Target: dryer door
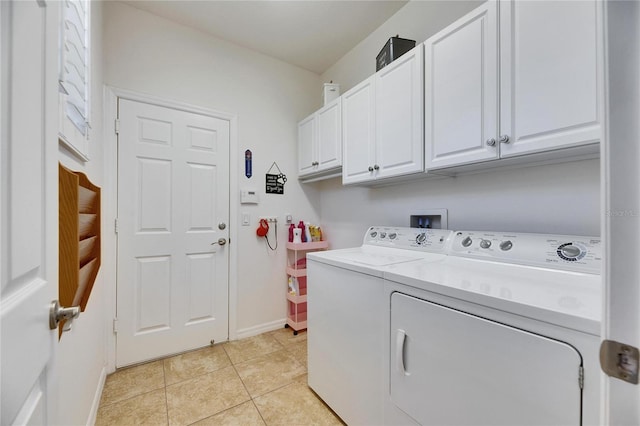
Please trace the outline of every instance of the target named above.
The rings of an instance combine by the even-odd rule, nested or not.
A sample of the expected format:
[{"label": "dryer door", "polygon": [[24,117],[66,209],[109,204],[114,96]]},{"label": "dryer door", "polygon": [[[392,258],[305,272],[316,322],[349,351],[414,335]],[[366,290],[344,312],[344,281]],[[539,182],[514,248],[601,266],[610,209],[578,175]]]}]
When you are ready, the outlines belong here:
[{"label": "dryer door", "polygon": [[392,402],[420,424],[460,425],[580,425],[582,392],[579,383],[582,362],[580,354],[567,344],[399,293],[392,293],[391,298],[391,326],[390,389]]}]

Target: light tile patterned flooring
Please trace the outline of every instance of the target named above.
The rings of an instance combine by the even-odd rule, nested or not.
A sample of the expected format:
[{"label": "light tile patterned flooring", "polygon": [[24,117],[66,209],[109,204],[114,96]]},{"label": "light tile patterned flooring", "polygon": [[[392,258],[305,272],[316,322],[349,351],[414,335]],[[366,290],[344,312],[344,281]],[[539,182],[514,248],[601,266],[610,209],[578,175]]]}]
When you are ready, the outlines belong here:
[{"label": "light tile patterned flooring", "polygon": [[296,337],[291,330],[285,328],[249,338],[217,345],[121,370],[107,377],[95,425],[322,425],[343,425],[342,421],[307,387],[307,351],[306,332],[300,332]]}]

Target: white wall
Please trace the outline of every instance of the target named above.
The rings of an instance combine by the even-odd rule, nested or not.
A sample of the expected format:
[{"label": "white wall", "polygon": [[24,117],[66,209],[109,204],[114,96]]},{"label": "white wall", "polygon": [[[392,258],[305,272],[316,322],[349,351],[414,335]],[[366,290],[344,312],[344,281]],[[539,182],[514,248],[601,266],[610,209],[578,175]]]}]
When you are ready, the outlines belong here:
[{"label": "white wall", "polygon": [[[105,6],[104,61],[104,80],[108,85],[238,115],[239,144],[234,148],[238,154],[237,177],[240,187],[252,187],[260,192],[260,204],[256,206],[240,206],[238,211],[251,213],[252,225],[248,227],[239,226],[240,217],[233,217],[231,226],[238,226],[238,241],[231,241],[238,251],[237,290],[237,330],[241,337],[259,332],[265,327],[272,326],[285,318],[286,312],[285,296],[286,292],[285,253],[284,244],[287,234],[283,221],[285,213],[314,222],[319,219],[312,201],[318,198],[313,188],[300,186],[297,181],[297,156],[296,152],[297,122],[320,106],[320,80],[318,75],[207,35],[121,3],[107,2]],[[274,253],[267,249],[263,239],[258,239],[255,234],[258,216],[276,215],[280,218],[278,251]],[[268,195],[264,193],[265,174],[274,160],[288,177],[284,195]],[[244,177],[244,152],[247,148],[253,151],[253,178]]]},{"label": "white wall", "polygon": [[[73,324],[72,330],[63,334],[59,342],[59,350],[57,356],[57,365],[59,376],[59,424],[76,425],[89,424],[93,422],[106,372],[106,320],[110,315],[107,310],[108,288],[109,283],[105,279],[104,259],[85,310]],[[92,2],[91,11],[91,31],[92,105],[89,153],[90,161],[85,163],[79,160],[61,146],[59,152],[59,161],[68,168],[85,173],[94,184],[103,188],[104,180],[103,130],[102,125],[103,106],[102,91],[102,2]],[[102,227],[103,236],[107,231],[103,222]]]},{"label": "white wall", "polygon": [[[438,180],[420,181],[379,188],[342,187],[338,178],[314,185],[320,190],[321,223],[334,248],[360,245],[366,228],[371,225],[409,226],[409,214],[433,208],[448,208],[449,228],[454,229],[600,235],[599,160],[588,160],[579,162],[504,170],[489,171],[478,174]],[[482,2],[433,2],[411,1],[322,75],[323,81],[331,80],[341,84],[342,93],[375,72],[375,57],[390,35],[398,35],[421,42]]]},{"label": "white wall", "polygon": [[398,35],[402,38],[414,40],[418,43],[424,42],[427,38],[484,2],[485,0],[470,1],[414,0],[407,4],[347,54],[322,74],[322,81],[327,82],[332,81],[341,85],[341,92],[343,93],[376,72],[376,57],[390,37]]}]

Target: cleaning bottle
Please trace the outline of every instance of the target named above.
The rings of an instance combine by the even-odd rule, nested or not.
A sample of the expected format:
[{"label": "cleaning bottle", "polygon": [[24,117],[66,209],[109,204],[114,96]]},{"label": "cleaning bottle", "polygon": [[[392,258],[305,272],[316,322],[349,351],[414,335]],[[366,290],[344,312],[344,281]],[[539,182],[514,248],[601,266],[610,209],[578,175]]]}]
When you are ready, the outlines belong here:
[{"label": "cleaning bottle", "polygon": [[312,238],[310,232],[310,226],[308,222],[305,222],[304,225],[305,225],[304,232],[306,240],[306,242],[312,242]]},{"label": "cleaning bottle", "polygon": [[301,230],[301,240],[303,243],[307,242],[305,228],[304,222],[301,220],[298,225],[297,227]]},{"label": "cleaning bottle", "polygon": [[288,240],[289,242],[293,242],[294,234],[293,230],[294,232],[295,225],[292,223],[291,223],[289,228],[288,235]]}]

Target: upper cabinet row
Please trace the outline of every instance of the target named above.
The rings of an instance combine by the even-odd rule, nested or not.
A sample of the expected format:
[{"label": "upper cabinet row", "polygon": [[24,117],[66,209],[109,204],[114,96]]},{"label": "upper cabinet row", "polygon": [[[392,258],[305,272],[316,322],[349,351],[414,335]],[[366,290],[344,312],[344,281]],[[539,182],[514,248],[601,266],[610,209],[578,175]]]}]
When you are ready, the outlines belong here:
[{"label": "upper cabinet row", "polygon": [[299,124],[300,179],[308,180],[327,175],[325,165],[330,163],[331,176],[342,174],[344,184],[371,183],[381,179],[419,173],[445,174],[505,164],[546,161],[561,161],[598,154],[602,132],[604,87],[602,5],[599,1],[547,2],[503,0],[487,2],[442,30]]}]

